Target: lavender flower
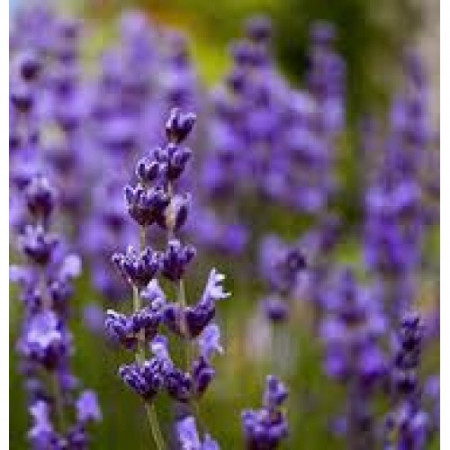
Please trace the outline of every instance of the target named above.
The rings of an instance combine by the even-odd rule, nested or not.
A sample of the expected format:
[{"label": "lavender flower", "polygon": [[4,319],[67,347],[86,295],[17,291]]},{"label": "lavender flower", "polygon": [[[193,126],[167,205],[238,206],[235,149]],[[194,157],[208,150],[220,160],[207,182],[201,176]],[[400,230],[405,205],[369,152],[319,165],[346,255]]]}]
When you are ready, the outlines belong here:
[{"label": "lavender flower", "polygon": [[[74,395],[79,382],[71,373],[70,358],[73,353],[73,338],[68,327],[68,321],[70,312],[69,303],[73,294],[72,281],[81,274],[81,260],[74,254],[67,253],[62,238],[51,233],[50,228],[50,214],[55,206],[55,190],[41,173],[29,180],[24,193],[29,222],[19,237],[19,249],[28,261],[28,265],[11,268],[12,281],[19,283],[24,310],[24,319],[20,336],[17,345],[17,350],[21,358],[23,375],[27,377],[26,385],[29,397],[30,411],[34,419],[34,424],[29,433],[30,442],[36,450],[52,448],[73,448],[77,441],[77,448],[86,449],[89,442],[86,426],[88,422],[101,420],[101,416],[96,397],[92,391],[85,391],[78,400],[74,402]],[[76,423],[68,429],[65,420],[66,413],[74,408],[78,411]],[[50,383],[55,384],[52,389]]]},{"label": "lavender flower", "polygon": [[428,208],[425,196],[426,186],[421,170],[431,139],[431,132],[427,110],[427,91],[418,59],[410,54],[406,66],[407,72],[405,93],[397,96],[391,108],[390,135],[372,180],[368,187],[365,200],[366,208],[365,239],[364,246],[367,265],[384,288],[384,304],[394,325],[397,323],[405,309],[409,309],[412,303],[414,294],[415,276],[422,259],[422,248],[428,220]]},{"label": "lavender flower", "polygon": [[288,426],[286,418],[281,408],[287,398],[288,392],[284,385],[275,376],[268,376],[266,382],[266,390],[264,396],[264,406],[259,410],[245,410],[242,414],[242,420],[246,442],[246,447],[250,450],[267,450],[276,449],[281,441],[288,436]]},{"label": "lavender flower", "polygon": [[408,313],[403,317],[398,335],[397,349],[393,363],[391,376],[392,396],[395,405],[387,417],[386,422],[385,449],[392,449],[399,448],[406,449],[425,449],[429,435],[430,427],[428,414],[421,408],[421,397],[417,370],[420,364],[421,346],[424,331],[420,316],[416,313]]},{"label": "lavender flower", "polygon": [[177,422],[176,427],[177,434],[182,450],[219,450],[220,448],[218,444],[207,434],[205,436],[203,442],[201,442],[198,433],[196,426],[195,420],[192,416],[188,416],[183,419]]},{"label": "lavender flower", "polygon": [[[159,450],[166,448],[156,417],[153,403],[158,393],[164,390],[176,401],[192,406],[205,392],[215,374],[211,361],[213,353],[222,351],[219,329],[210,323],[215,315],[215,302],[229,296],[222,288],[224,276],[212,269],[203,294],[197,305],[189,306],[185,297],[184,280],[187,268],[195,255],[195,247],[183,244],[175,235],[185,223],[188,213],[189,194],[181,195],[175,192],[176,184],[193,152],[181,146],[193,128],[196,115],[183,113],[177,109],[173,109],[165,126],[167,145],[155,149],[139,160],[136,167],[137,186],[126,185],[125,198],[129,215],[140,227],[141,244],[139,252],[129,247],[125,254],[115,253],[112,259],[117,268],[133,289],[133,312],[128,315],[109,309],[106,314],[105,327],[108,335],[135,353],[135,362],[120,366],[119,375],[123,381],[144,400],[154,439]],[[170,331],[188,340],[182,344],[186,347],[186,363],[183,369],[176,366],[170,356],[167,338],[158,333],[163,322]],[[157,226],[167,232],[167,248],[159,253],[147,246],[148,229],[151,225]],[[169,302],[157,282],[157,276],[163,276],[178,287],[178,303]],[[198,358],[192,361],[188,347],[198,337]],[[149,342],[154,356],[147,360],[147,346]]]},{"label": "lavender flower", "polygon": [[149,246],[139,254],[131,247],[128,248],[125,254],[117,253],[113,255],[112,260],[127,281],[139,288],[144,288],[154,279],[161,265],[160,260],[160,256],[158,252],[154,252]]},{"label": "lavender flower", "polygon": [[291,245],[287,244],[276,236],[272,235],[267,237],[260,243],[260,269],[261,277],[270,288],[271,293],[268,297],[263,299],[262,304],[263,310],[267,318],[274,323],[283,321],[288,318],[289,307],[288,303],[282,298],[289,298],[294,292],[298,284],[299,276],[306,268],[306,260],[302,250],[301,251],[297,244]]},{"label": "lavender flower", "polygon": [[372,398],[376,388],[384,379],[387,367],[385,357],[381,347],[380,339],[386,331],[386,321],[380,309],[374,293],[358,284],[353,273],[350,269],[344,269],[338,274],[337,283],[328,287],[329,293],[325,300],[328,312],[322,321],[320,333],[326,347],[325,362],[325,370],[328,376],[344,384],[347,390],[346,435],[349,448],[362,448],[367,445],[372,445],[374,441],[374,428],[372,408]]}]

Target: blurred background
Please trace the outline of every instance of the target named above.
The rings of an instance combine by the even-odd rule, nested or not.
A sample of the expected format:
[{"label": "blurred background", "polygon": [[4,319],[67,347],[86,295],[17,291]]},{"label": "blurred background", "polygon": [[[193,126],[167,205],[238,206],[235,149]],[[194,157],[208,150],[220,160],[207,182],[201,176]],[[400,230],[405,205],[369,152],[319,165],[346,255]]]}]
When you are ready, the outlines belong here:
[{"label": "blurred background", "polygon": [[[230,43],[243,36],[243,24],[251,15],[264,13],[273,21],[273,50],[281,74],[296,88],[304,88],[307,68],[310,26],[317,20],[325,20],[335,25],[338,36],[335,47],[347,63],[347,84],[346,95],[347,125],[339,141],[338,172],[342,185],[333,206],[342,220],[344,237],[334,257],[340,263],[358,264],[360,253],[358,237],[363,217],[361,158],[361,128],[363,119],[368,113],[387,118],[392,98],[404,83],[401,56],[405,49],[416,48],[423,59],[429,81],[430,91],[429,101],[431,122],[437,130],[439,121],[439,0],[281,0],[231,0],[223,1],[195,0],[78,0],[53,2],[57,10],[78,16],[87,22],[88,36],[82,44],[83,65],[89,73],[102,51],[117,38],[117,25],[120,14],[129,8],[143,11],[155,26],[180,30],[187,36],[189,50],[203,90],[209,89],[222,81],[233,65],[228,49]],[[263,290],[260,285],[235,275],[237,259],[223,257],[207,249],[195,273],[191,293],[199,291],[208,267],[212,262],[228,275],[227,288],[233,295],[221,311],[226,354],[217,360],[217,379],[202,403],[202,413],[212,434],[224,449],[242,448],[240,410],[260,405],[265,374],[273,368],[273,360],[248,356],[267,341],[254,342],[249,337],[258,327],[255,303]],[[138,399],[122,385],[116,374],[117,367],[127,358],[99,335],[87,329],[84,306],[103,302],[89,275],[84,275],[77,284],[76,305],[72,322],[77,349],[74,358],[74,371],[85,385],[97,390],[103,410],[103,422],[92,429],[93,449],[148,449],[148,437]],[[291,438],[280,448],[299,449],[345,449],[345,441],[331,431],[331,417],[337,414],[346,392],[341,385],[329,381],[322,369],[320,343],[310,339],[309,328],[310,312],[301,308],[299,314],[305,322],[290,323],[284,338],[299,352],[288,376],[290,383]],[[17,371],[17,359],[14,351],[21,315],[20,307],[14,302],[17,292],[13,287],[11,291],[10,360],[10,449],[17,450],[27,449],[26,436],[29,423],[22,381]],[[437,297],[439,278],[439,228],[437,224],[429,233],[425,252],[430,263],[421,275],[419,304],[428,312]],[[273,230],[288,238],[306,232],[311,222],[303,217],[283,219],[274,209],[268,221]],[[425,356],[424,375],[439,371],[438,343]],[[167,401],[163,399],[157,403],[164,423],[171,417],[172,411]],[[10,17],[14,15],[28,0],[10,0]],[[428,448],[439,448],[438,436]]]}]

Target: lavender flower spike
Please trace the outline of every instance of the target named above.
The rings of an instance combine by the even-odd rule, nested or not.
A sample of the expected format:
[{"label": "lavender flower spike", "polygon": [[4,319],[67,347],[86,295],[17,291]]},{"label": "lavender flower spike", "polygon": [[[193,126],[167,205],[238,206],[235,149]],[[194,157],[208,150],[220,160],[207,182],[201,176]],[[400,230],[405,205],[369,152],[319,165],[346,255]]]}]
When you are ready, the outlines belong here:
[{"label": "lavender flower spike", "polygon": [[392,389],[392,397],[396,405],[387,416],[385,426],[385,450],[402,449],[408,449],[421,450],[426,448],[431,429],[429,417],[422,407],[418,376],[418,369],[420,364],[421,346],[424,334],[423,325],[419,314],[412,312],[403,316],[398,335],[398,347],[394,358],[391,377]]},{"label": "lavender flower spike", "polygon": [[287,437],[288,433],[288,425],[285,415],[281,409],[282,405],[286,401],[288,394],[286,387],[275,376],[269,375],[266,381],[266,390],[264,396],[264,406],[259,410],[245,410],[242,414],[242,420],[246,443],[246,449],[251,450],[272,450],[276,449],[281,441]]},{"label": "lavender flower spike", "polygon": [[[125,199],[129,215],[140,227],[140,247],[138,251],[129,247],[125,254],[117,253],[113,256],[113,262],[132,288],[133,296],[133,310],[129,315],[111,310],[106,312],[105,327],[111,337],[135,353],[135,362],[119,367],[119,375],[125,384],[143,399],[154,440],[158,450],[164,450],[166,445],[158,424],[154,403],[156,396],[164,389],[174,401],[186,404],[196,414],[197,409],[194,405],[205,393],[216,372],[210,363],[213,353],[222,351],[219,329],[210,323],[215,315],[215,302],[229,296],[222,287],[224,276],[214,269],[210,273],[203,295],[196,305],[188,306],[184,286],[184,278],[197,250],[189,244],[183,244],[175,234],[184,226],[189,212],[190,194],[175,192],[179,179],[192,155],[191,150],[180,145],[188,137],[195,123],[195,114],[183,113],[178,109],[173,109],[166,123],[166,136],[168,141],[164,146],[155,148],[139,160],[135,168],[136,185],[125,187]],[[185,348],[185,368],[176,367],[170,356],[167,337],[158,333],[162,324],[183,339],[182,344]],[[152,250],[147,244],[148,230],[152,224],[167,232],[167,247],[161,252]],[[182,445],[187,449],[212,450],[218,448],[208,436],[202,444],[197,435],[183,432]],[[177,290],[177,303],[168,300],[157,281],[161,275],[174,284]],[[148,359],[147,354],[149,347],[154,356]],[[198,338],[197,346],[192,344]]]},{"label": "lavender flower spike", "polygon": [[[21,288],[21,297],[25,310],[24,318],[20,335],[17,345],[17,350],[21,359],[23,373],[27,379],[26,385],[29,397],[29,409],[34,422],[28,436],[33,449],[40,450],[67,448],[87,449],[89,441],[86,426],[88,422],[100,420],[101,415],[95,394],[91,391],[84,391],[75,403],[74,398],[75,391],[79,383],[70,370],[70,358],[74,351],[73,340],[69,327],[70,301],[73,291],[72,281],[81,274],[81,260],[76,254],[69,253],[61,237],[52,233],[50,229],[50,217],[56,205],[56,192],[44,175],[38,173],[25,183],[24,192],[26,210],[23,215],[27,222],[18,238],[18,247],[28,261],[27,265],[11,268],[11,278]],[[75,423],[68,423],[67,417],[76,417]],[[76,415],[70,411],[76,410]]]}]

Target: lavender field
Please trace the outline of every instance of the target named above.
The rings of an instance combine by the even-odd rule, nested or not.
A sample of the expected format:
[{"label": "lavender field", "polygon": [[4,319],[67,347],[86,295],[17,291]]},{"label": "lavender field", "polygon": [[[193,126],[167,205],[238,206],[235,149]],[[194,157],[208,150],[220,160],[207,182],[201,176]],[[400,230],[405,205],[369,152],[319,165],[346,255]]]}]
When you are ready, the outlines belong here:
[{"label": "lavender field", "polygon": [[424,11],[415,10],[407,0],[401,8],[380,0],[380,17],[374,17],[368,1],[347,0],[334,4],[306,0],[225,2],[214,6],[205,1],[123,2],[88,0],[78,3],[21,1],[11,7],[9,86],[10,362],[10,448],[16,450],[129,450],[286,450],[422,450],[439,448],[440,398],[439,214],[440,208],[438,98],[432,44],[425,53],[419,39],[426,28]]}]

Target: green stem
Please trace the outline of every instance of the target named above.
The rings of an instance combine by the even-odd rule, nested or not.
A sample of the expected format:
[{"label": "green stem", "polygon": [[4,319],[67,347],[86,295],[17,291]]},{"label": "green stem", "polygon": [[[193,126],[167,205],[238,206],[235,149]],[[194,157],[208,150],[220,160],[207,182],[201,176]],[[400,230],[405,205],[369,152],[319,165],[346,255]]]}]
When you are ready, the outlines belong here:
[{"label": "green stem", "polygon": [[186,337],[185,354],[185,358],[186,370],[189,371],[191,366],[191,343],[189,339],[188,327],[185,314],[185,310],[187,306],[187,302],[186,297],[184,281],[181,278],[178,285],[178,294],[177,296],[178,302],[181,307],[183,312],[182,321],[182,328],[183,332]]},{"label": "green stem", "polygon": [[55,405],[55,412],[57,425],[57,429],[62,433],[64,433],[66,426],[63,400],[61,394],[59,383],[56,371],[53,371],[51,375],[51,380],[50,380],[52,388]]},{"label": "green stem", "polygon": [[[164,441],[155,409],[152,404],[145,402],[145,407],[147,419],[149,424],[154,441],[158,450],[165,450],[166,446]],[[146,344],[144,331],[141,331],[138,336],[137,348],[135,354],[135,359],[137,363],[142,364],[145,362],[146,356]],[[142,306],[139,290],[137,287],[133,286],[133,312],[136,312],[140,310]],[[140,243],[141,250],[145,249],[146,241],[146,232],[145,228],[141,228]]]},{"label": "green stem", "polygon": [[161,432],[157,416],[155,409],[153,405],[149,403],[145,403],[145,408],[148,421],[150,425],[151,430],[154,441],[158,450],[163,450],[166,448],[164,439]]}]

